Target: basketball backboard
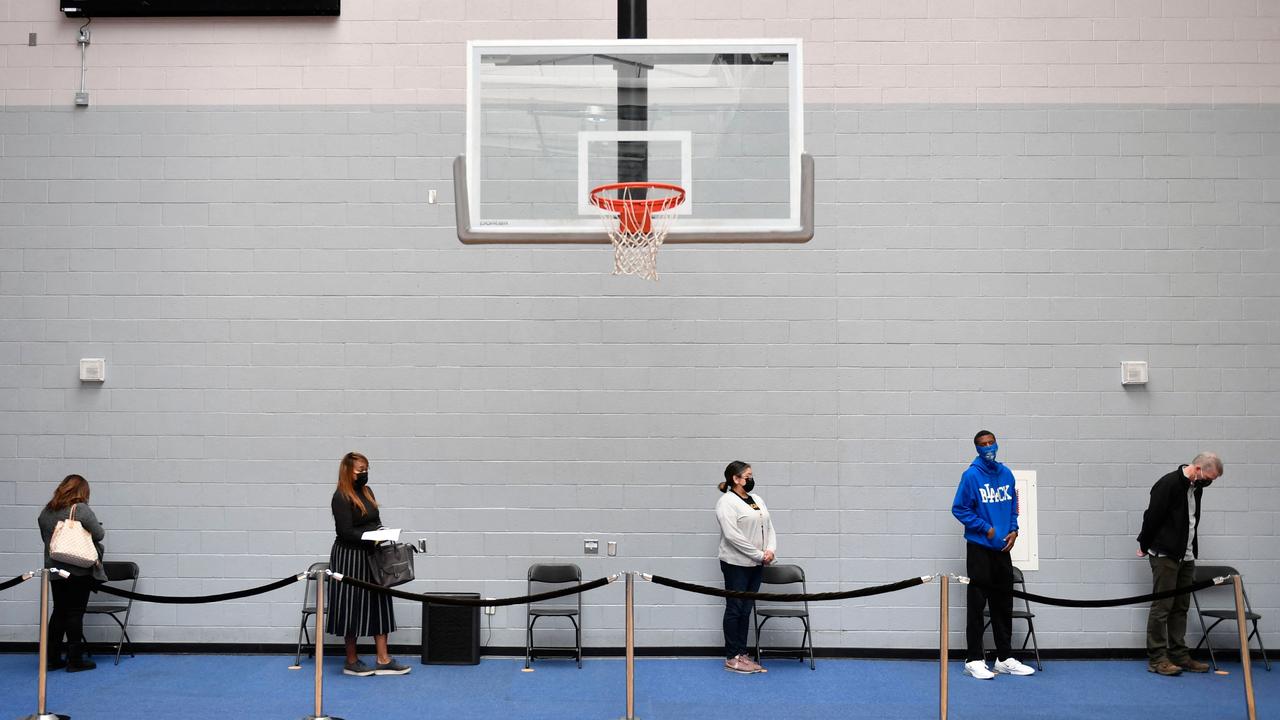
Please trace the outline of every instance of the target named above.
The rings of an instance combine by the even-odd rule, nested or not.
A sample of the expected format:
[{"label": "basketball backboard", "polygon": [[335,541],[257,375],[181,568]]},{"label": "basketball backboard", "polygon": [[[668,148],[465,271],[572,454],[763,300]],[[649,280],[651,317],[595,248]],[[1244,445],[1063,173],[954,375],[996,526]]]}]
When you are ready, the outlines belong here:
[{"label": "basketball backboard", "polygon": [[589,202],[590,189],[607,183],[641,181],[677,184],[687,192],[666,242],[802,242],[812,237],[812,162],[804,153],[802,48],[800,40],[718,40],[472,41],[467,45],[467,152],[454,163],[459,236],[465,242],[610,242],[603,230],[599,210]]}]

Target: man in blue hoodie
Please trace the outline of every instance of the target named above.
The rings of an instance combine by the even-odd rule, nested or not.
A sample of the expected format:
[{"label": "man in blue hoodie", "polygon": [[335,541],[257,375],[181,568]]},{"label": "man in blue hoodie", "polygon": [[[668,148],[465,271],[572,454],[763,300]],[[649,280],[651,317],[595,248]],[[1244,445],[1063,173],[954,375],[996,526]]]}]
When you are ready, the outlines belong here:
[{"label": "man in blue hoodie", "polygon": [[[1010,552],[1018,537],[1018,515],[1015,480],[1011,471],[996,459],[998,447],[994,434],[983,429],[974,436],[977,456],[963,474],[953,502],[952,513],[965,527],[967,574],[971,580],[967,590],[967,653],[964,673],[978,679],[993,679],[996,673],[1024,676],[1033,674],[1034,670],[1013,658],[1011,648],[1012,604],[1012,564]],[[995,673],[987,667],[983,648],[984,608],[988,603],[996,652]]]}]

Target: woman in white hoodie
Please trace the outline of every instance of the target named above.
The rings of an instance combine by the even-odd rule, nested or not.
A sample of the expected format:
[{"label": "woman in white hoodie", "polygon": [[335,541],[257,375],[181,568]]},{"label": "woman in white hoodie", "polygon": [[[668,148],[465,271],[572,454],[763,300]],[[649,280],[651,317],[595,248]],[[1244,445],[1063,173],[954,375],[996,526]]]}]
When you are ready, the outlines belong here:
[{"label": "woman in white hoodie", "polygon": [[[768,509],[761,498],[750,494],[755,485],[751,465],[741,461],[733,461],[724,470],[725,481],[718,485],[723,495],[717,503],[716,512],[721,534],[718,554],[726,590],[756,592],[760,588],[764,566],[775,561],[776,537]],[[754,600],[727,598],[723,622],[726,658],[725,670],[744,674],[766,672],[748,653],[747,643],[749,626]]]}]

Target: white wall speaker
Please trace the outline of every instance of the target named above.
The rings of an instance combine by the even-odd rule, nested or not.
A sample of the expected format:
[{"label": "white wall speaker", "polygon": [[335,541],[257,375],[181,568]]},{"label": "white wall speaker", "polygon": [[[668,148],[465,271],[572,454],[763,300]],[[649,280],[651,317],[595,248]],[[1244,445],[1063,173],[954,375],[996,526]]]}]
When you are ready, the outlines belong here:
[{"label": "white wall speaker", "polygon": [[1122,385],[1144,385],[1148,383],[1148,363],[1145,361],[1125,361],[1121,362],[1122,378]]},{"label": "white wall speaker", "polygon": [[79,379],[83,382],[93,382],[100,383],[105,382],[105,358],[81,358],[79,368]]}]

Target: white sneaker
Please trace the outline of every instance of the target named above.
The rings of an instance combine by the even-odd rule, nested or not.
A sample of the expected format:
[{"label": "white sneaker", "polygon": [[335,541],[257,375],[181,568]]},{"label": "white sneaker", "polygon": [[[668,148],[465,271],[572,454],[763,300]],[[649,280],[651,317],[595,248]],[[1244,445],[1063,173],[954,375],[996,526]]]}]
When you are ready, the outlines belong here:
[{"label": "white sneaker", "polygon": [[972,676],[976,679],[985,680],[993,679],[996,675],[989,670],[984,661],[974,661],[966,662],[964,666],[964,674]]},{"label": "white sneaker", "polygon": [[998,660],[994,665],[994,669],[997,673],[1008,674],[1018,676],[1028,676],[1034,674],[1035,670],[1028,666],[1023,664],[1013,657],[1003,660]]}]

